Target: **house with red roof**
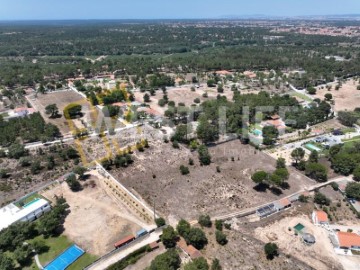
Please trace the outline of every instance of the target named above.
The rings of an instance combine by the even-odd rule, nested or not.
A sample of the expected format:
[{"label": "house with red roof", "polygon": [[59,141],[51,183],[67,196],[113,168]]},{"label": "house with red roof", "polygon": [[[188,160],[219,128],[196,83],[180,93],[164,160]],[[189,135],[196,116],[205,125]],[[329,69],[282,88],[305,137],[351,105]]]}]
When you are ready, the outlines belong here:
[{"label": "house with red roof", "polygon": [[312,220],[315,225],[329,224],[329,221],[327,213],[321,210],[314,210],[312,214]]},{"label": "house with red roof", "polygon": [[350,232],[344,232],[338,231],[336,234],[339,245],[339,248],[344,249],[360,250],[360,235]]},{"label": "house with red roof", "polygon": [[186,241],[181,237],[179,241],[177,243],[177,247],[179,248],[185,253],[192,259],[196,259],[197,258],[202,257],[202,255],[200,251],[191,245],[187,245]]}]

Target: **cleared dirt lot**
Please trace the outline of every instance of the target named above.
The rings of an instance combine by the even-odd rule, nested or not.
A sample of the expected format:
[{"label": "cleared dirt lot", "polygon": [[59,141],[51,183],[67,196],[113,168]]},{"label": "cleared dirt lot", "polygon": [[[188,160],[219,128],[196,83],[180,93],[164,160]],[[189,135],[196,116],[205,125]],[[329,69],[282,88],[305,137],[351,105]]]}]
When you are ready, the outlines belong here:
[{"label": "cleared dirt lot", "polygon": [[305,263],[293,257],[282,254],[272,260],[267,260],[264,251],[264,243],[257,239],[247,234],[245,234],[237,230],[232,229],[232,231],[224,230],[224,232],[227,236],[228,242],[225,246],[221,246],[215,242],[214,233],[210,234],[206,233],[210,242],[206,247],[204,251],[205,256],[210,259],[216,258],[219,259],[224,270],[239,270],[237,269],[248,270],[258,269],[269,270],[287,269],[296,270],[308,270],[313,269]]},{"label": "cleared dirt lot", "polygon": [[[194,99],[199,98],[201,102],[210,99],[215,99],[217,96],[219,94],[223,96],[226,96],[228,100],[231,100],[233,96],[233,92],[228,88],[224,88],[224,93],[218,93],[216,87],[209,88],[204,85],[202,87],[198,88],[193,92],[190,86],[171,88],[167,90],[167,95],[170,101],[174,101],[177,107],[179,102],[184,103],[186,107],[194,104]],[[163,114],[167,110],[167,106],[162,107],[158,105],[158,101],[163,98],[163,93],[161,90],[157,90],[155,96],[151,96],[151,102],[148,103],[151,107],[153,109],[161,114]],[[136,100],[143,103],[143,97],[145,93],[140,92],[136,92],[135,95]],[[208,98],[204,98],[203,96],[204,92],[208,94]]]},{"label": "cleared dirt lot", "polygon": [[[116,201],[105,192],[99,179],[95,174],[91,174],[89,178],[84,182],[82,182],[84,189],[75,193],[70,190],[66,182],[56,186],[49,190],[45,191],[42,195],[53,201],[55,195],[64,197],[70,206],[70,212],[65,220],[64,227],[65,229],[64,234],[91,254],[102,256],[113,249],[113,244],[117,241],[130,234],[135,234],[144,224],[123,205]],[[96,184],[95,188],[90,186],[85,187],[84,184],[92,181]]]},{"label": "cleared dirt lot", "polygon": [[[255,237],[264,242],[275,242],[279,247],[287,253],[292,255],[300,260],[306,261],[310,266],[318,270],[327,269],[343,269],[335,257],[336,256],[328,235],[325,229],[313,225],[309,217],[304,215],[305,216],[291,217],[287,217],[273,223],[265,227],[259,227],[254,230]],[[302,241],[300,235],[296,236],[294,233],[293,227],[299,223],[303,224],[305,226],[305,230],[316,238],[316,243],[310,246],[305,245]],[[291,232],[287,229],[291,227]]]},{"label": "cleared dirt lot", "polygon": [[[275,160],[249,146],[243,145],[237,140],[210,148],[213,163],[209,166],[200,166],[197,152],[191,152],[182,146],[180,150],[172,148],[171,144],[165,144],[161,142],[150,142],[150,148],[143,153],[136,152],[134,165],[125,169],[114,169],[110,172],[131,190],[138,193],[151,205],[155,202],[157,211],[169,218],[170,222],[175,221],[181,218],[192,219],[197,218],[199,214],[206,213],[213,215],[227,214],[233,211],[258,205],[282,197],[314,183],[292,169],[289,183],[291,188],[281,191],[283,195],[276,195],[271,190],[259,191],[254,190],[255,185],[250,177],[255,170],[260,169],[272,172],[275,168]],[[180,174],[179,165],[189,166],[190,174],[185,176]],[[194,160],[194,166],[187,165],[190,157]],[[216,172],[216,166],[220,167],[221,173]]]},{"label": "cleared dirt lot", "polygon": [[[62,114],[64,109],[68,104],[73,103],[77,103],[83,105],[82,112],[86,114],[90,109],[90,105],[81,95],[71,90],[65,91],[51,92],[44,94],[38,94],[36,98],[35,98],[34,94],[26,97],[30,103],[35,109],[39,111],[47,122],[57,125],[63,135],[65,135],[70,132],[70,129],[67,121]],[[50,104],[56,104],[62,117],[51,119],[45,113],[45,107]]]},{"label": "cleared dirt lot", "polygon": [[332,86],[331,91],[328,91],[325,86],[322,90],[318,86],[316,96],[317,98],[324,99],[324,95],[327,93],[331,93],[335,102],[334,109],[336,112],[340,111],[345,110],[353,111],[357,107],[359,107],[360,101],[360,90],[357,90],[357,86],[359,85],[358,81],[351,79],[342,84],[342,86],[339,90],[335,90],[336,83],[332,83],[331,86]]}]

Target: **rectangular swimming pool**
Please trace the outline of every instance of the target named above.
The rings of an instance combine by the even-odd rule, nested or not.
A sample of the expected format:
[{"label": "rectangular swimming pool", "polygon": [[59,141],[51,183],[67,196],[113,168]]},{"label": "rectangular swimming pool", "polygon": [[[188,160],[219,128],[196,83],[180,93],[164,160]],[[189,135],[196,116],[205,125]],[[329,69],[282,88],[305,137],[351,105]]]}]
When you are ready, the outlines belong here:
[{"label": "rectangular swimming pool", "polygon": [[310,150],[314,150],[318,152],[322,151],[321,150],[321,149],[314,145],[310,143],[309,143],[304,146]]},{"label": "rectangular swimming pool", "polygon": [[25,208],[31,205],[40,200],[40,198],[37,198],[28,203],[23,206],[23,208]]},{"label": "rectangular swimming pool", "polygon": [[75,245],[73,245],[67,249],[51,262],[46,266],[45,265],[44,270],[64,270],[73,263],[86,252],[81,249],[81,248]]}]

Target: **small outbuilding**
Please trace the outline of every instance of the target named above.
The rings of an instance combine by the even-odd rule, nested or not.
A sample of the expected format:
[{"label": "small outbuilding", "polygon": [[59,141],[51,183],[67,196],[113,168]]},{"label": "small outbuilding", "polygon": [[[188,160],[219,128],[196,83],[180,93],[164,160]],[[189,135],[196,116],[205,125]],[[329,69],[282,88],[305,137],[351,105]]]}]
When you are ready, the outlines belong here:
[{"label": "small outbuilding", "polygon": [[312,214],[312,219],[314,224],[317,225],[329,224],[328,216],[327,213],[321,210],[314,210]]},{"label": "small outbuilding", "polygon": [[308,233],[304,233],[303,235],[302,233],[302,239],[304,243],[310,245],[315,243],[316,241],[314,236],[313,235]]}]

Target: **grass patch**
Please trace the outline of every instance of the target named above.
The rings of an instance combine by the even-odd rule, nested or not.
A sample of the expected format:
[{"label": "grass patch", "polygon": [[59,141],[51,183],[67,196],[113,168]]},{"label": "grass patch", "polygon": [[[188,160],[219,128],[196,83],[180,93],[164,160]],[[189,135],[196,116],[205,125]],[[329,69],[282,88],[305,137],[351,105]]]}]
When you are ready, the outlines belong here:
[{"label": "grass patch", "polygon": [[[45,266],[52,261],[57,257],[65,250],[73,244],[66,236],[62,235],[58,237],[54,237],[44,238],[41,234],[41,236],[36,237],[28,242],[30,243],[34,241],[39,240],[44,241],[49,248],[47,252],[39,254],[39,259],[42,266]],[[89,265],[93,262],[98,258],[92,254],[84,253],[80,258],[67,268],[67,269],[71,270],[75,270],[82,269]],[[23,268],[23,270],[39,270],[33,258],[31,265]],[[12,253],[9,254],[11,258]]]},{"label": "grass patch", "polygon": [[347,148],[353,148],[355,143],[359,143],[360,141],[360,137],[357,139],[353,138],[353,139],[345,141],[344,139],[344,147]]},{"label": "grass patch", "polygon": [[356,141],[360,140],[360,135],[358,136],[356,136],[352,138],[348,139],[343,139],[343,142],[352,141]]},{"label": "grass patch", "polygon": [[45,238],[43,236],[39,236],[35,238],[31,241],[38,240],[43,240],[48,247],[50,247],[48,251],[44,253],[39,255],[39,259],[42,265],[44,266],[51,262],[54,259],[59,255],[66,249],[72,245],[72,242],[68,240],[67,236],[61,235],[57,237],[53,237]]},{"label": "grass patch", "polygon": [[314,101],[312,99],[305,95],[301,93],[296,92],[292,92],[294,93],[291,93],[291,95],[299,98],[304,100],[305,101],[310,102]]},{"label": "grass patch", "polygon": [[346,127],[348,128],[344,128],[341,130],[344,134],[348,133],[352,133],[356,131],[356,129],[351,127]]},{"label": "grass patch", "polygon": [[85,253],[76,261],[67,268],[67,270],[74,270],[83,269],[87,266],[94,262],[98,257],[91,254]]}]

